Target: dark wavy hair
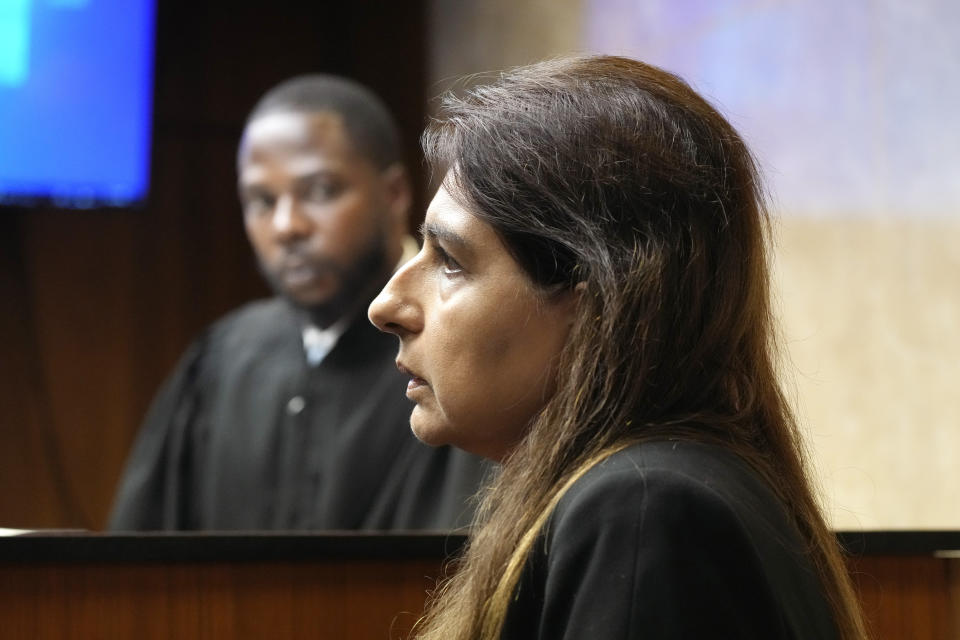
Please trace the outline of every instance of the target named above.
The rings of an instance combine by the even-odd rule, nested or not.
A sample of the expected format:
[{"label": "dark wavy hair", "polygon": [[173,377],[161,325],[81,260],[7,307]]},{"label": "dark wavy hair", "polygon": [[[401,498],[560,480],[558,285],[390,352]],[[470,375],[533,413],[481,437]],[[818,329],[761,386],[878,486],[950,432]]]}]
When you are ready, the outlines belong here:
[{"label": "dark wavy hair", "polygon": [[418,630],[423,638],[496,638],[528,548],[561,494],[579,474],[616,449],[638,440],[668,437],[714,442],[735,451],[765,479],[790,511],[809,548],[845,640],[864,637],[863,623],[835,538],[826,525],[806,479],[801,436],[777,380],[767,258],[770,229],[761,182],[751,153],[731,125],[680,78],[644,63],[620,57],[578,57],[545,62],[503,73],[495,82],[443,100],[441,113],[422,136],[425,155],[437,175],[445,175],[452,197],[496,230],[510,253],[545,295],[578,287],[581,303],[558,369],[557,390],[504,464],[501,475],[483,498],[477,524],[457,573],[443,588]]}]

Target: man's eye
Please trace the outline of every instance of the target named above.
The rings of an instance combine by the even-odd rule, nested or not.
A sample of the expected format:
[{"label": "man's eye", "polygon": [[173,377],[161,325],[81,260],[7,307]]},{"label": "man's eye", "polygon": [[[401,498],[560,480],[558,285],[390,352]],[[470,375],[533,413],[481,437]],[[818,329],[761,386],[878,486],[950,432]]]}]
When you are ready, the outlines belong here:
[{"label": "man's eye", "polygon": [[311,183],[305,195],[310,200],[316,202],[324,202],[336,198],[342,190],[339,184],[327,182]]},{"label": "man's eye", "polygon": [[244,211],[249,215],[261,215],[270,212],[275,204],[275,200],[271,195],[260,193],[248,194],[244,199]]}]

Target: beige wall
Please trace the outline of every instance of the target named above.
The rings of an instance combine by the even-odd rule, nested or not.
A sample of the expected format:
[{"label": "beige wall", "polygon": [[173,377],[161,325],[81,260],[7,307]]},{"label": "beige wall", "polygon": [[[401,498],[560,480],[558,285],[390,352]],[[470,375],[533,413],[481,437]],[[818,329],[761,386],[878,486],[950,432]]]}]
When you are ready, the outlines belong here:
[{"label": "beige wall", "polygon": [[960,276],[960,220],[818,219],[792,217],[781,220],[780,245],[776,254],[783,327],[798,395],[796,405],[809,432],[833,524],[843,528],[960,528]]},{"label": "beige wall", "polygon": [[574,0],[432,0],[428,22],[430,32],[428,97],[432,98],[450,86],[451,82],[466,74],[482,73],[534,62],[547,57],[576,52],[580,46],[580,31],[581,1]]},{"label": "beige wall", "polygon": [[[831,523],[838,528],[960,528],[960,267],[960,224],[954,211],[952,220],[786,217],[780,223],[776,262],[777,287],[789,360],[785,377],[812,448],[816,476],[820,478]],[[431,97],[458,75],[499,69],[581,49],[581,2],[495,0],[490,2],[435,0],[431,12]]]}]

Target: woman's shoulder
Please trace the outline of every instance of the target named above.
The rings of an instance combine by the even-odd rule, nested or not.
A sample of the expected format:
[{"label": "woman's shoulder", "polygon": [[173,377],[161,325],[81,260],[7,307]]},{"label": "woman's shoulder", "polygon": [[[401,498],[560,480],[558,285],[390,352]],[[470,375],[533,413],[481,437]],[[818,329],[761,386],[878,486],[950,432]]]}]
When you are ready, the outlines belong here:
[{"label": "woman's shoulder", "polygon": [[631,503],[656,506],[656,500],[679,498],[712,502],[731,502],[733,507],[744,501],[756,506],[768,503],[770,507],[780,505],[769,487],[749,465],[735,453],[720,446],[683,440],[660,440],[637,443],[620,450],[597,463],[572,485],[558,506],[558,512],[611,502],[622,508]]},{"label": "woman's shoulder", "polygon": [[804,545],[792,517],[766,481],[735,453],[720,446],[679,440],[664,440],[634,444],[613,454],[595,465],[573,484],[559,502],[547,530],[547,542],[561,545],[574,540],[601,537],[612,531],[628,545],[640,540],[653,545],[709,546],[722,553],[717,543],[729,544],[734,541],[759,559],[804,553]]},{"label": "woman's shoulder", "polygon": [[[685,441],[658,441],[633,445],[614,454],[591,468],[569,488],[551,517],[540,546],[548,601],[551,587],[559,593],[592,580],[598,585],[614,584],[606,598],[631,630],[644,630],[651,637],[727,637],[757,638],[832,637],[832,616],[823,596],[804,544],[791,515],[764,480],[743,459],[722,447]],[[551,608],[550,615],[587,620],[597,616],[576,614],[576,597]],[[569,615],[560,612],[572,607]]]}]

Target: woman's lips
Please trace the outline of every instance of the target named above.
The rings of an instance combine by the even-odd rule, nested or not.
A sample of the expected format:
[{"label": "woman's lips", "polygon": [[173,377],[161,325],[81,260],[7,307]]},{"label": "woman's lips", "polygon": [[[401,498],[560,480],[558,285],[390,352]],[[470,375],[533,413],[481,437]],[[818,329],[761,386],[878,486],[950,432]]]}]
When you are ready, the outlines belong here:
[{"label": "woman's lips", "polygon": [[398,362],[397,365],[398,369],[403,373],[410,376],[410,380],[408,381],[406,391],[408,396],[411,393],[419,389],[424,388],[429,386],[426,380],[420,377],[414,372]]}]

